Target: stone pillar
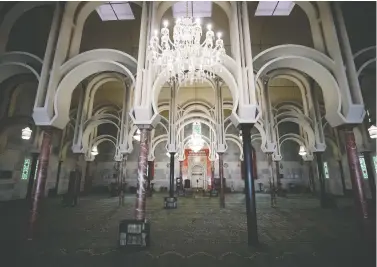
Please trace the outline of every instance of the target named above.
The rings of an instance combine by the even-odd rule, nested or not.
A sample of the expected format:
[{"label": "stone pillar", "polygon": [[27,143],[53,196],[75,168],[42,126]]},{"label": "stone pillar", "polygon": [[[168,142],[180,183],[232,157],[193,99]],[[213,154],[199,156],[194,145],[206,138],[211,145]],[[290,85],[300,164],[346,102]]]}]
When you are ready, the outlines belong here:
[{"label": "stone pillar", "polygon": [[328,206],[328,200],[326,191],[325,180],[324,168],[323,166],[322,153],[316,153],[316,159],[318,171],[318,178],[320,186],[320,202],[321,208],[327,208]]},{"label": "stone pillar", "polygon": [[370,156],[370,152],[363,152],[364,159],[368,175],[368,180],[372,198],[373,207],[375,207],[376,201],[376,187],[375,182],[374,171],[372,165],[371,157]]},{"label": "stone pillar", "polygon": [[179,176],[182,180],[183,183],[183,161],[179,161]]},{"label": "stone pillar", "polygon": [[124,206],[124,198],[126,190],[126,185],[125,181],[127,172],[126,173],[127,160],[128,154],[124,154],[123,157],[123,159],[120,164],[121,166],[120,178],[119,193],[119,207],[120,205]]},{"label": "stone pillar", "polygon": [[145,128],[140,129],[140,150],[138,162],[138,177],[137,192],[136,196],[135,215],[135,219],[140,220],[145,220],[146,193],[147,171],[149,143],[149,139],[148,137],[149,133],[149,129]]},{"label": "stone pillar", "polygon": [[215,190],[215,183],[214,178],[215,168],[215,164],[214,166],[215,161],[211,161],[211,189],[212,191]]},{"label": "stone pillar", "polygon": [[54,194],[56,196],[58,195],[58,191],[59,187],[60,179],[61,166],[63,162],[64,161],[60,160],[59,161],[57,169],[57,173]]},{"label": "stone pillar", "polygon": [[256,207],[254,181],[252,165],[253,160],[252,159],[251,136],[250,136],[253,125],[251,124],[244,124],[241,126],[242,132],[244,163],[245,186],[246,192],[246,212],[247,218],[248,240],[248,246],[256,245],[260,242],[258,241],[257,222]]},{"label": "stone pillar", "polygon": [[219,157],[219,169],[220,187],[220,208],[225,208],[225,202],[224,185],[224,178],[223,161],[223,153],[218,153]]},{"label": "stone pillar", "polygon": [[276,170],[276,175],[277,179],[276,177],[277,189],[277,195],[281,197],[285,195],[283,191],[280,177],[280,162],[278,161],[275,162],[276,169],[275,172]]},{"label": "stone pillar", "polygon": [[175,152],[170,152],[170,176],[169,193],[169,197],[172,198],[174,197],[174,181],[175,177],[174,168],[175,159],[174,158]]},{"label": "stone pillar", "polygon": [[276,198],[276,197],[275,178],[273,177],[275,177],[272,164],[272,154],[267,154],[269,167],[271,176],[270,177],[269,181],[270,185],[270,189],[271,203],[271,207],[275,207],[277,203]]},{"label": "stone pillar", "polygon": [[49,162],[51,148],[52,132],[52,128],[48,127],[43,130],[42,134],[42,138],[41,149],[38,160],[38,165],[35,184],[35,190],[32,196],[32,205],[30,213],[29,221],[28,236],[28,240],[33,240],[34,234],[38,213],[40,212],[40,200],[44,197],[45,193],[45,189],[47,178],[47,174]]},{"label": "stone pillar", "polygon": [[357,210],[359,219],[362,227],[363,236],[367,239],[374,238],[373,231],[371,223],[369,216],[368,208],[363,184],[363,177],[359,161],[359,157],[355,140],[354,132],[352,127],[347,127],[343,129],[344,133],[346,146],[346,150],[352,185],[353,191],[354,200],[356,205]]},{"label": "stone pillar", "polygon": [[91,190],[92,180],[90,174],[90,163],[91,163],[90,161],[86,161],[85,179],[84,184],[84,192],[85,194],[89,194],[90,188]]}]

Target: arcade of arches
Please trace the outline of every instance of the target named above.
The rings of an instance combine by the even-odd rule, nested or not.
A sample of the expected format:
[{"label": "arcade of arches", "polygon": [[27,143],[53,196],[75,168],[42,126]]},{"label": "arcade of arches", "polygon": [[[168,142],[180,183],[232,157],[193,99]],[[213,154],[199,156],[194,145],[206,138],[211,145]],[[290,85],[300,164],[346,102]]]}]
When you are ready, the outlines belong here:
[{"label": "arcade of arches", "polygon": [[[271,194],[271,204],[279,206],[278,199],[288,194],[314,195],[318,200],[318,206],[331,208],[338,198],[354,198],[356,205],[355,215],[361,223],[363,232],[371,236],[375,196],[375,179],[377,171],[376,142],[367,130],[376,123],[376,8],[374,2],[296,2],[289,15],[283,16],[257,16],[256,11],[262,2],[223,1],[219,2],[194,2],[194,13],[209,4],[210,12],[202,18],[203,24],[212,23],[213,28],[222,32],[225,51],[221,65],[222,70],[199,82],[171,83],[166,75],[154,71],[149,60],[148,47],[151,34],[165,19],[174,24],[176,2],[118,2],[127,4],[132,16],[125,19],[106,20],[99,15],[100,7],[108,2],[0,2],[0,201],[31,199],[29,238],[35,238],[33,230],[40,221],[39,199],[60,195],[88,195],[108,191],[115,196],[136,194],[135,219],[145,220],[145,208],[153,191],[171,197],[178,197],[178,212],[180,199],[195,194],[218,193],[221,207],[226,207],[227,194],[246,193],[248,244],[257,244],[256,192]],[[200,147],[193,147],[193,133],[200,137]],[[28,126],[32,137],[23,139],[21,133]]]}]

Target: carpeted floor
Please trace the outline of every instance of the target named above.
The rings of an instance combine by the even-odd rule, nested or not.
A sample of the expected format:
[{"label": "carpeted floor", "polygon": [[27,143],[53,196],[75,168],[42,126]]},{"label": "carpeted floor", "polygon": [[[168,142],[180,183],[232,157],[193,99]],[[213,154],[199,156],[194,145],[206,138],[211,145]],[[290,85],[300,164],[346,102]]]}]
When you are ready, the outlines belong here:
[{"label": "carpeted floor", "polygon": [[27,241],[23,238],[26,229],[27,205],[24,201],[0,203],[0,212],[1,259],[5,267],[22,266],[55,267],[140,266],[146,267],[153,266],[232,266],[236,267],[251,266],[272,266],[302,267],[319,266],[324,267],[375,266],[375,249],[365,246],[360,239],[352,199],[337,199],[337,208],[323,210],[319,206],[319,200],[312,197],[299,195],[290,195],[286,198],[278,198],[278,208],[271,208],[269,195],[257,194],[258,230],[261,244],[258,248],[247,247],[245,199],[243,194],[226,194],[226,209],[219,209],[219,198],[179,198],[178,210],[162,210],[164,195],[157,194],[148,199],[147,216],[151,224],[151,247],[144,251],[128,253],[117,248],[118,228],[120,219],[132,218],[135,197],[130,195],[126,196],[126,203],[124,207],[118,207],[118,199],[105,196],[94,196],[82,197],[78,206],[73,208],[63,207],[58,199],[45,199],[40,215],[37,236],[33,241]]}]

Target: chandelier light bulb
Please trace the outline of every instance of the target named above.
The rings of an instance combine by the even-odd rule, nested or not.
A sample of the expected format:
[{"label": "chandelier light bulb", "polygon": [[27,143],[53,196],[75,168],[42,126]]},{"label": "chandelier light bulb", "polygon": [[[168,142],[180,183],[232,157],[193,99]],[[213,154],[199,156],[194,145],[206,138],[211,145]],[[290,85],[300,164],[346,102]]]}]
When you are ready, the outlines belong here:
[{"label": "chandelier light bulb", "polygon": [[207,27],[208,30],[211,30],[212,29],[212,25],[210,24],[208,24]]},{"label": "chandelier light bulb", "polygon": [[197,24],[200,24],[201,21],[200,18],[196,18],[196,20],[195,20]]},{"label": "chandelier light bulb", "polygon": [[217,35],[218,38],[220,39],[222,35],[222,33],[220,32],[218,32]]},{"label": "chandelier light bulb", "polygon": [[158,30],[154,30],[154,35],[157,36],[158,34]]},{"label": "chandelier light bulb", "polygon": [[168,20],[165,20],[163,23],[164,27],[167,27],[168,25]]}]

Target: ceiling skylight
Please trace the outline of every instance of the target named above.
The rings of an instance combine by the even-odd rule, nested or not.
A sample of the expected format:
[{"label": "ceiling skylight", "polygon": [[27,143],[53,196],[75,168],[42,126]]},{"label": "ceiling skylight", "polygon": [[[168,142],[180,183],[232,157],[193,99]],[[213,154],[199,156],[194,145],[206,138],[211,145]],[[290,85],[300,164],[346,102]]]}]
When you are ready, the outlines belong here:
[{"label": "ceiling skylight", "polygon": [[294,7],[295,3],[291,1],[259,1],[256,12],[255,11],[255,16],[289,16]]},{"label": "ceiling skylight", "polygon": [[185,1],[181,1],[174,4],[172,10],[173,8],[173,17],[176,18],[181,17],[185,17],[187,14],[187,9],[190,17],[192,14],[192,5],[193,7],[193,16],[194,18],[198,18],[211,17],[212,13],[212,3],[209,1],[189,1],[188,4],[188,10],[187,7],[187,2]]},{"label": "ceiling skylight", "polygon": [[108,2],[100,6],[96,9],[102,21],[127,20],[131,20],[135,19],[134,15],[130,6],[128,2],[117,2],[113,1],[115,2]]}]

